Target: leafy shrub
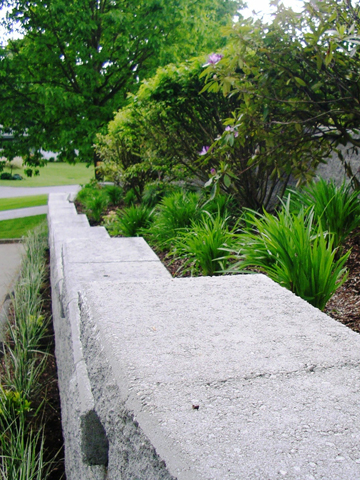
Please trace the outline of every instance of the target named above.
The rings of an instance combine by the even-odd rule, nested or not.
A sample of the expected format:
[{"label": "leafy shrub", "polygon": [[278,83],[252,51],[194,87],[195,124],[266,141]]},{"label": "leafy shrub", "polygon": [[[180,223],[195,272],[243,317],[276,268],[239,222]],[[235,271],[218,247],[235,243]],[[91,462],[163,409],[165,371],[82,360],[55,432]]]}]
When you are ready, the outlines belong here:
[{"label": "leafy shrub", "polygon": [[231,255],[224,256],[224,249],[231,249],[234,245],[234,236],[228,227],[228,218],[222,217],[219,212],[215,217],[206,211],[202,218],[199,222],[193,222],[190,228],[186,231],[182,232],[175,238],[172,253],[175,257],[185,258],[185,267],[191,267],[192,271],[196,272],[200,271],[204,275],[216,275],[224,272]]},{"label": "leafy shrub", "polygon": [[2,174],[1,172],[0,179],[3,180],[12,180],[12,174],[8,172],[3,172]]},{"label": "leafy shrub", "polygon": [[149,231],[151,237],[151,241],[161,248],[169,246],[171,239],[175,237],[179,232],[180,229],[188,228],[195,219],[199,218],[201,210],[198,207],[199,197],[196,193],[180,191],[163,198],[163,199],[158,206],[154,222]]},{"label": "leafy shrub", "polygon": [[117,230],[117,234],[120,234],[127,237],[132,237],[139,236],[142,232],[142,230],[148,227],[152,221],[153,211],[152,209],[146,206],[142,205],[133,205],[119,212],[118,216],[118,220],[115,224],[113,228]]},{"label": "leafy shrub", "polygon": [[341,186],[336,186],[333,180],[329,182],[321,178],[317,182],[313,182],[300,191],[294,190],[288,190],[291,200],[291,210],[298,213],[304,207],[313,207],[315,217],[315,221],[321,224],[323,231],[327,231],[333,234],[334,241],[333,246],[336,247],[343,245],[346,239],[356,228],[360,226],[360,209],[359,192],[353,190],[350,184],[346,185],[344,182]]},{"label": "leafy shrub", "polygon": [[150,207],[154,207],[166,196],[168,196],[176,190],[178,189],[178,187],[166,182],[151,182],[146,185],[143,194],[142,199],[142,203]]},{"label": "leafy shrub", "polygon": [[348,275],[344,266],[350,252],[335,260],[337,249],[332,246],[334,242],[332,235],[324,233],[321,224],[314,225],[314,208],[301,210],[296,214],[290,212],[290,203],[289,199],[277,217],[265,212],[261,215],[250,211],[246,219],[247,225],[243,233],[239,235],[239,243],[240,249],[239,262],[230,269],[234,271],[242,271],[248,267],[255,267],[266,273],[273,280],[293,292],[319,309],[323,310],[327,302],[335,292],[345,281]]}]

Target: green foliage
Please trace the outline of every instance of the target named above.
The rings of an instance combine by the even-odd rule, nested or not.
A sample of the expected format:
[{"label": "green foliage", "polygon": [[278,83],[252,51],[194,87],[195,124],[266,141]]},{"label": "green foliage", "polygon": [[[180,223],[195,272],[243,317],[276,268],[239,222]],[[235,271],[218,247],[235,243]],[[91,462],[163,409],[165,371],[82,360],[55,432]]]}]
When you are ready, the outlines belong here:
[{"label": "green foliage", "polygon": [[165,248],[169,246],[173,238],[178,234],[181,229],[188,228],[194,220],[200,217],[201,212],[198,205],[199,197],[197,193],[180,191],[164,198],[159,204],[156,211],[154,221],[148,232],[151,238],[151,242],[161,248]]},{"label": "green foliage", "polygon": [[[281,177],[286,186],[287,175],[293,174],[302,184],[311,180],[317,165],[328,157],[331,150],[336,150],[351,180],[358,184],[359,179],[353,176],[350,165],[345,161],[339,146],[346,145],[355,152],[360,145],[359,134],[360,125],[359,118],[360,93],[358,82],[360,7],[358,3],[345,0],[316,0],[304,3],[302,14],[296,14],[279,3],[278,10],[273,22],[269,25],[260,21],[248,20],[240,22],[227,30],[230,39],[224,52],[224,58],[203,71],[208,81],[204,91],[222,92],[226,95],[239,98],[240,104],[228,121],[229,128],[213,146],[212,152],[219,150],[230,156],[235,152],[244,157],[243,169],[268,169],[272,179]],[[231,163],[227,161],[231,171],[235,174]]]},{"label": "green foliage", "polygon": [[208,178],[210,165],[203,165],[199,153],[203,145],[209,144],[223,131],[222,118],[230,115],[231,109],[228,100],[221,94],[198,95],[205,81],[199,79],[205,57],[201,56],[179,65],[170,65],[158,69],[156,75],[142,82],[137,94],[130,97],[128,105],[120,110],[108,127],[108,135],[99,137],[98,152],[104,163],[116,172],[117,178],[142,192],[146,184],[182,180],[193,177],[199,177],[204,183]]},{"label": "green foliage", "polygon": [[342,246],[349,235],[360,226],[360,207],[359,192],[352,189],[351,184],[346,185],[344,182],[341,186],[337,186],[333,181],[328,182],[321,178],[316,182],[312,183],[300,191],[296,190],[289,190],[291,201],[291,209],[297,213],[302,207],[313,207],[315,221],[321,224],[322,230],[332,233],[333,238],[333,248]]},{"label": "green foliage", "polygon": [[323,232],[321,225],[314,225],[314,209],[301,210],[298,214],[290,213],[290,202],[288,201],[278,215],[274,216],[268,213],[260,214],[249,212],[246,218],[247,227],[243,233],[239,235],[239,246],[240,250],[238,263],[231,268],[232,271],[242,271],[248,267],[255,267],[266,273],[270,278],[318,308],[323,310],[327,302],[339,287],[345,282],[347,275],[344,266],[350,252],[336,260],[335,257],[337,249],[333,247],[333,237]]},{"label": "green foliage", "polygon": [[30,412],[30,408],[31,404],[24,396],[22,392],[15,391],[2,389],[0,384],[0,423],[6,428],[9,418],[13,421],[15,416],[23,415]]},{"label": "green foliage", "polygon": [[144,229],[148,228],[152,221],[153,214],[153,210],[147,206],[141,205],[133,205],[118,212],[117,221],[112,224],[112,234],[121,235],[128,237],[133,237],[137,236],[142,235]]},{"label": "green foliage", "polygon": [[224,218],[219,213],[214,216],[204,211],[202,218],[197,222],[192,222],[191,227],[181,232],[175,237],[171,253],[176,258],[181,258],[185,260],[184,267],[186,269],[190,268],[193,274],[200,272],[203,276],[212,275],[217,275],[224,272],[228,265],[230,255],[224,256],[224,249],[229,249],[234,248],[234,234],[229,230],[228,223],[229,218]]},{"label": "green foliage", "polygon": [[[12,303],[13,316],[8,323],[8,337],[5,344],[0,389],[0,477],[9,480],[45,480],[49,476],[51,464],[44,462],[44,449],[43,428],[36,422],[39,411],[44,393],[44,386],[40,382],[40,376],[43,371],[47,357],[47,353],[44,349],[44,338],[47,333],[47,321],[41,316],[42,301],[39,295],[44,280],[45,268],[44,263],[46,243],[46,229],[44,225],[29,235],[25,242],[25,252],[20,277],[16,285]],[[40,405],[37,409],[31,408],[33,403]]]},{"label": "green foliage", "polygon": [[96,2],[53,0],[50,4],[44,0],[31,4],[26,0],[0,0],[0,8],[9,7],[8,24],[10,30],[17,25],[24,34],[24,38],[12,41],[0,50],[0,72],[2,80],[0,91],[1,105],[0,120],[5,132],[13,132],[16,141],[3,143],[10,159],[16,152],[28,154],[26,162],[37,167],[41,159],[40,148],[60,152],[60,159],[74,162],[78,157],[89,162],[93,157],[93,146],[95,134],[110,120],[115,110],[126,103],[127,92],[137,90],[139,81],[152,75],[158,66],[183,60],[199,52],[211,50],[221,42],[220,27],[230,21],[239,6],[239,2],[232,0],[182,0],[180,9],[177,1],[153,0],[144,1],[140,0],[110,2],[102,0]]},{"label": "green foliage", "polygon": [[135,204],[137,200],[137,196],[134,190],[135,189],[130,188],[126,193],[126,194],[124,197],[124,201],[125,205],[130,206]]},{"label": "green foliage", "polygon": [[170,183],[164,182],[150,182],[145,186],[142,198],[142,203],[150,207],[154,207],[162,200],[164,196],[168,196],[172,193],[178,189],[178,187]]},{"label": "green foliage", "polygon": [[85,208],[85,212],[88,217],[92,221],[99,223],[105,210],[111,202],[107,189],[100,186],[93,182],[86,185],[78,192],[76,199]]},{"label": "green foliage", "polygon": [[120,187],[116,185],[109,185],[105,187],[105,192],[109,199],[112,206],[119,206],[123,199],[123,189]]}]

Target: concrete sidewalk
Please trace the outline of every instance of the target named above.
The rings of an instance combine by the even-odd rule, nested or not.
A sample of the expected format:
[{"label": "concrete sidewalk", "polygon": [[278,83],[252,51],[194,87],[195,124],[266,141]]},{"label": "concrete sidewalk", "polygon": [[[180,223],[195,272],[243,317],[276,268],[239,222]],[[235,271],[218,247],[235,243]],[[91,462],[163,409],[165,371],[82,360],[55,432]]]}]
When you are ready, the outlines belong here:
[{"label": "concrete sidewalk", "polygon": [[22,243],[0,243],[0,309],[5,299],[7,294],[10,293],[18,274],[19,274],[21,263],[22,257],[24,250]]},{"label": "concrete sidewalk", "polygon": [[57,186],[35,187],[12,187],[0,186],[0,198],[11,198],[25,196],[37,195],[55,193],[71,193],[75,194],[81,189],[80,185],[66,185],[62,186]]},{"label": "concrete sidewalk", "polygon": [[33,207],[29,207],[20,209],[14,209],[10,210],[0,211],[0,221],[5,220],[20,218],[38,215],[43,214],[47,214],[48,210],[47,204],[42,206]]},{"label": "concrete sidewalk", "polygon": [[7,315],[10,302],[8,295],[9,293],[10,295],[20,271],[23,253],[24,253],[24,246],[20,243],[0,243],[0,357],[3,351],[2,346],[4,339],[5,326],[7,319]]}]

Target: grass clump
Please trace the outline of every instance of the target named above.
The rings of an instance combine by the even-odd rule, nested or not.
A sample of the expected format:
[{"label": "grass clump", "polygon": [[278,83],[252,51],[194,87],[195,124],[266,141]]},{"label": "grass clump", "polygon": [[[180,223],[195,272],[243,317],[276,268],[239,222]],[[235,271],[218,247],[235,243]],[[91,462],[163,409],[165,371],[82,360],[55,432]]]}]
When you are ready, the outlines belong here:
[{"label": "grass clump", "polygon": [[117,212],[117,220],[113,224],[112,231],[110,228],[112,235],[121,235],[127,237],[133,237],[141,235],[150,225],[152,221],[154,210],[144,205],[133,205]]},{"label": "grass clump", "polygon": [[179,191],[163,198],[159,204],[156,210],[154,221],[148,232],[150,242],[161,248],[168,248],[171,244],[172,239],[176,237],[180,230],[190,227],[191,223],[195,220],[200,217],[201,211],[199,208],[199,194],[192,192]]},{"label": "grass clump", "polygon": [[296,213],[300,211],[303,207],[312,207],[314,212],[314,218],[315,222],[320,224],[323,230],[331,233],[333,237],[333,247],[340,247],[354,230],[360,226],[360,209],[359,192],[352,189],[351,184],[346,185],[344,182],[340,187],[336,185],[333,180],[327,181],[321,178],[316,182],[312,182],[302,190],[289,190],[291,201],[291,210]]},{"label": "grass clump", "polygon": [[302,209],[297,213],[290,212],[290,198],[276,217],[268,213],[260,214],[250,211],[245,219],[246,226],[238,238],[240,250],[237,263],[231,268],[231,272],[240,272],[249,267],[255,267],[266,274],[272,279],[321,310],[323,310],[327,302],[339,287],[346,281],[347,273],[344,267],[350,251],[336,260],[337,248],[334,247],[334,239],[332,235],[323,231],[321,224],[316,224],[315,220],[314,209]]},{"label": "grass clump", "polygon": [[186,269],[189,267],[192,273],[200,273],[205,276],[210,275],[217,275],[223,273],[227,266],[230,256],[224,256],[224,249],[231,249],[234,245],[234,236],[232,231],[229,231],[228,222],[230,217],[224,218],[219,214],[213,215],[205,211],[200,221],[192,223],[190,228],[182,232],[175,238],[172,253],[175,258],[181,258],[185,260],[183,267]]},{"label": "grass clump", "polygon": [[0,373],[0,478],[8,480],[43,480],[49,477],[51,465],[44,460],[45,453],[41,410],[46,398],[45,391],[40,378],[45,368],[49,353],[44,345],[48,329],[48,320],[42,314],[42,302],[41,291],[45,277],[45,250],[47,246],[47,231],[45,223],[30,234],[25,241],[25,254],[19,279],[15,287],[12,299],[11,315],[8,321],[8,332],[4,347],[4,356]]}]

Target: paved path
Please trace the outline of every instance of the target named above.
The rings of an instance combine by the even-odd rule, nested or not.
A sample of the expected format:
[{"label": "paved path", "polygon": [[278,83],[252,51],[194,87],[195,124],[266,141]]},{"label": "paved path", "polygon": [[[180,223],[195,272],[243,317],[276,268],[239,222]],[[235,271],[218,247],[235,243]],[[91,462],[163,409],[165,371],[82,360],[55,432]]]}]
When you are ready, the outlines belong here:
[{"label": "paved path", "polygon": [[[0,345],[1,345],[3,325],[6,317],[6,307],[2,309],[6,296],[12,289],[20,270],[22,255],[24,250],[22,244],[16,243],[0,243]],[[8,187],[0,186],[0,198],[12,198],[26,196],[55,193],[77,193],[81,187],[78,185],[66,185],[64,186],[30,187]],[[0,211],[0,221],[3,220],[32,216],[47,213],[48,209],[47,205],[42,206]]]},{"label": "paved path", "polygon": [[43,214],[47,214],[48,209],[47,205],[42,205],[44,206],[30,207],[20,209],[16,209],[3,211],[0,211],[0,221],[5,220],[26,217],[33,216]]},{"label": "paved path", "polygon": [[[37,195],[53,193],[70,193],[75,194],[82,188],[78,185],[66,185],[64,186],[31,187],[6,187],[0,186],[0,198],[13,198],[17,197]],[[5,220],[25,217],[43,214],[47,214],[48,209],[46,204],[42,206],[34,207],[30,207],[19,209],[0,211],[0,221]]]},{"label": "paved path", "polygon": [[10,187],[0,186],[0,198],[5,198],[26,196],[37,195],[52,193],[76,193],[82,188],[78,185],[66,185],[64,186],[57,186],[35,187]]}]

